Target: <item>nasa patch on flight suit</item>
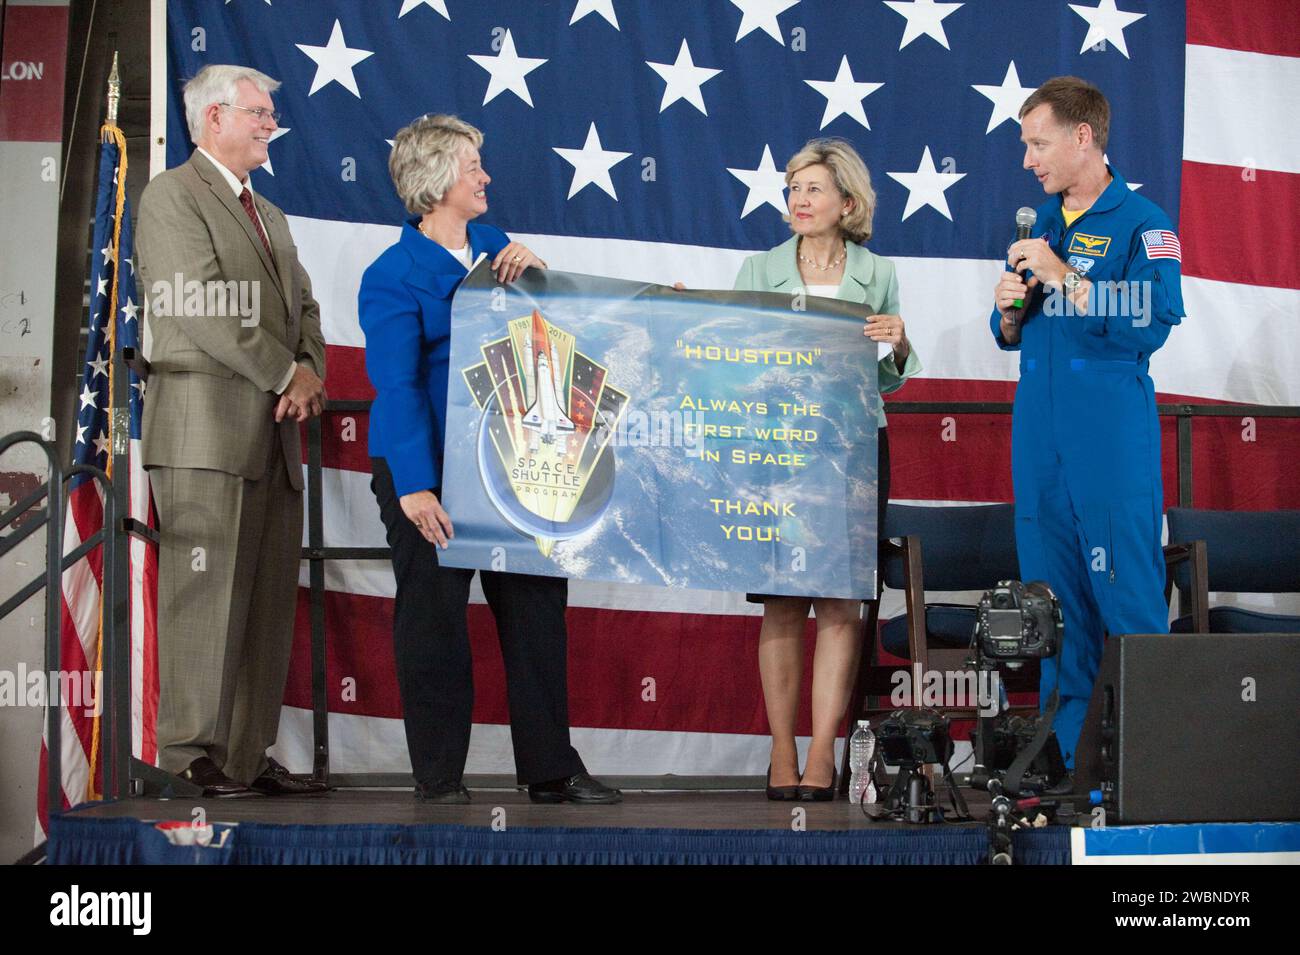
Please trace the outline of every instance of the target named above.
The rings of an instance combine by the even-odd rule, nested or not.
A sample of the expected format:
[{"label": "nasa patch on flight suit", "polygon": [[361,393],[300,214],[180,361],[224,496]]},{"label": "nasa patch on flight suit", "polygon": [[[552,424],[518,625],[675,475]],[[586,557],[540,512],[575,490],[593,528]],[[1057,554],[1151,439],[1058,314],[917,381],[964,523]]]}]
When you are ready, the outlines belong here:
[{"label": "nasa patch on flight suit", "polygon": [[1105,257],[1111,240],[1109,236],[1104,237],[1081,233],[1075,233],[1067,250],[1068,253],[1076,253],[1088,256]]},{"label": "nasa patch on flight suit", "polygon": [[1077,255],[1071,255],[1067,263],[1070,268],[1082,275],[1086,276],[1088,272],[1095,264],[1095,260],[1090,258]]}]

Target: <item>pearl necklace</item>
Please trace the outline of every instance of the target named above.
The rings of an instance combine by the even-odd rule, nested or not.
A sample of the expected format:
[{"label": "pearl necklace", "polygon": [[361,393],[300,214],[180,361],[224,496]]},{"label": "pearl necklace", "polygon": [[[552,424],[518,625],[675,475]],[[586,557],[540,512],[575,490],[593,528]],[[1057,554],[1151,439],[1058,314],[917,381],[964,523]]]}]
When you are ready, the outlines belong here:
[{"label": "pearl necklace", "polygon": [[846,255],[846,247],[842,247],[841,251],[837,257],[824,266],[820,265],[814,260],[803,256],[802,253],[797,251],[797,257],[800,262],[808,265],[817,270],[824,272],[828,272],[833,270],[839,266],[844,260]]}]

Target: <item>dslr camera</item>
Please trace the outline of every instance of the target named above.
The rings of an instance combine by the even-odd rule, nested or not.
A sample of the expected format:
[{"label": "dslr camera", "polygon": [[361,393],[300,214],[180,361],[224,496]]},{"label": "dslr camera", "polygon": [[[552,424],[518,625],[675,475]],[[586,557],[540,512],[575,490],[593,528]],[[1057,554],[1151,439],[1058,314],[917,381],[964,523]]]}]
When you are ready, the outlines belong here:
[{"label": "dslr camera", "polygon": [[1002,581],[983,595],[977,609],[974,637],[984,658],[991,662],[1004,663],[1013,670],[1025,661],[1050,657],[1057,653],[1064,627],[1060,602],[1049,586],[1041,581],[1024,584],[1019,581]]}]

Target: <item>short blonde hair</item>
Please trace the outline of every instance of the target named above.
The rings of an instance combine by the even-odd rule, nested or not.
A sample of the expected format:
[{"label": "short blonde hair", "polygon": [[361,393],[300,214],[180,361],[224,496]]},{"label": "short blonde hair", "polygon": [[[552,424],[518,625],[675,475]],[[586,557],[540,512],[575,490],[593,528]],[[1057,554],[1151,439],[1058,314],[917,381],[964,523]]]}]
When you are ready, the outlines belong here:
[{"label": "short blonde hair", "polygon": [[[839,224],[842,235],[849,240],[860,244],[871,237],[876,198],[867,167],[855,149],[845,140],[834,138],[823,138],[809,141],[787,162],[785,180],[787,185],[796,173],[812,165],[825,165],[831,173],[835,186],[841,195],[854,200],[854,205],[847,215],[842,217]],[[787,213],[785,221],[790,221]]]},{"label": "short blonde hair", "polygon": [[232,104],[238,95],[238,83],[246,80],[261,92],[270,95],[280,88],[280,82],[253,68],[238,65],[220,64],[211,64],[202,69],[184,85],[182,92],[187,124],[193,144],[199,145],[203,139],[205,130],[205,114],[209,106],[218,103]]},{"label": "short blonde hair", "polygon": [[398,195],[410,213],[423,215],[432,210],[460,175],[459,158],[465,146],[480,147],[484,137],[480,130],[452,115],[429,115],[425,114],[397,132],[389,158],[389,171]]}]

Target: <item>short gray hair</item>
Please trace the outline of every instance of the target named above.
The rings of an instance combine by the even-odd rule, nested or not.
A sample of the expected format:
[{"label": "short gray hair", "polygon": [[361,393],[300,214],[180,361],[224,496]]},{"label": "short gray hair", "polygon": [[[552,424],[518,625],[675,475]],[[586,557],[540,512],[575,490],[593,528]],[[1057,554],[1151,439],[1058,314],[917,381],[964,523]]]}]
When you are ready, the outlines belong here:
[{"label": "short gray hair", "polygon": [[852,145],[845,140],[836,138],[819,138],[807,142],[787,163],[785,177],[787,186],[794,174],[809,166],[820,164],[826,166],[831,173],[836,188],[842,196],[854,199],[854,207],[839,223],[841,234],[850,241],[860,243],[870,239],[872,232],[872,223],[877,200],[866,165]]},{"label": "short gray hair", "polygon": [[396,133],[389,159],[389,171],[398,195],[410,213],[422,215],[431,211],[460,175],[458,158],[465,145],[478,149],[484,140],[480,130],[452,115],[431,115],[425,114]]},{"label": "short gray hair", "polygon": [[260,91],[269,95],[275,92],[280,86],[280,82],[253,68],[237,65],[216,64],[206,66],[184,85],[183,94],[186,118],[191,138],[197,146],[204,133],[204,115],[208,107],[215,103],[233,103],[238,94],[238,83],[245,80],[251,83]]}]

